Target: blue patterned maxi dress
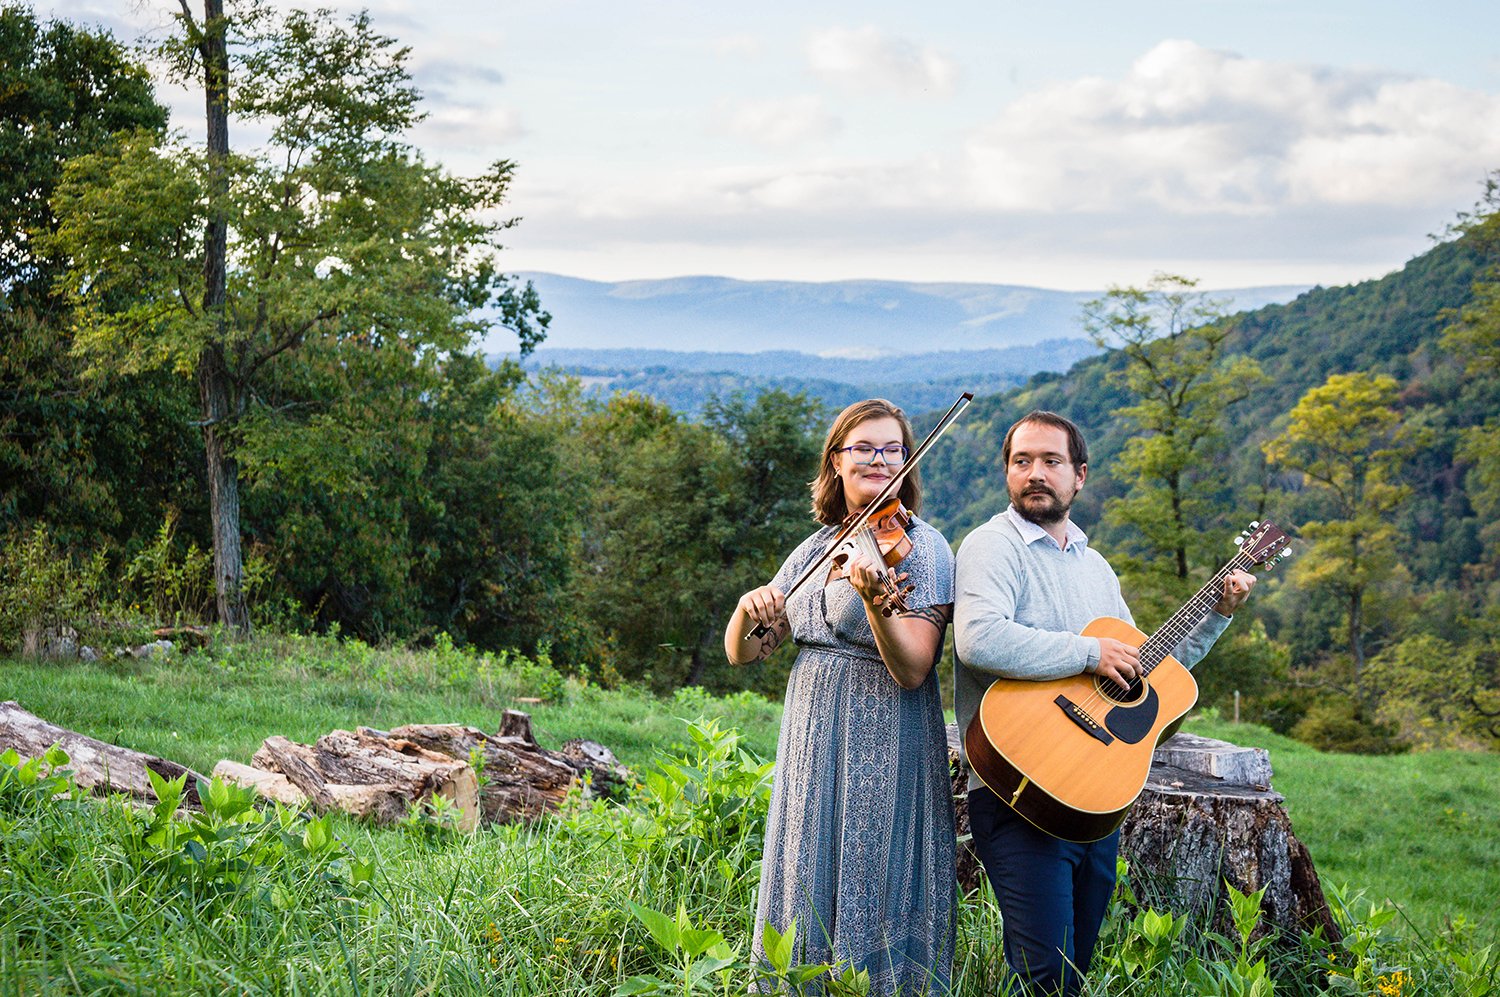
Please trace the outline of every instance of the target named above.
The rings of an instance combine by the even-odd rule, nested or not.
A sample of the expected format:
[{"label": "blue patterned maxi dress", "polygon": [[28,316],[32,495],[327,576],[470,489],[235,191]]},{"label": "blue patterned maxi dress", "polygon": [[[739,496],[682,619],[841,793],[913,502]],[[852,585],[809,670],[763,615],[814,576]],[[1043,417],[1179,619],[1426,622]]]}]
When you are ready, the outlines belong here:
[{"label": "blue patterned maxi dress", "polygon": [[[955,935],[955,831],[944,722],[935,667],[918,690],[902,690],[881,661],[861,598],[846,579],[824,586],[815,577],[787,601],[787,612],[799,653],[788,679],[766,835],[752,956],[763,961],[762,928],[767,921],[784,933],[795,918],[800,962],[848,962],[870,973],[872,994],[943,994],[948,992]],[[912,609],[953,603],[953,555],[940,532],[918,519],[908,531],[914,549],[898,567],[915,587],[906,600]],[[783,591],[823,551],[836,529],[829,526],[803,541],[772,580]]]}]

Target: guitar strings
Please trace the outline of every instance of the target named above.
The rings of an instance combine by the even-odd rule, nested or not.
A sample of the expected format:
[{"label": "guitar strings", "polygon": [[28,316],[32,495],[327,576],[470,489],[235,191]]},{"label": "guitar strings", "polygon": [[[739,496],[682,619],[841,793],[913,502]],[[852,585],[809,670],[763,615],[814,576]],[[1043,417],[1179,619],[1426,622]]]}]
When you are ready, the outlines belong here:
[{"label": "guitar strings", "polygon": [[[1141,660],[1154,659],[1142,667],[1141,673],[1124,688],[1109,678],[1095,681],[1093,691],[1078,705],[1081,710],[1091,711],[1095,705],[1107,699],[1111,704],[1128,702],[1134,699],[1136,690],[1142,686],[1144,678],[1172,651],[1216,602],[1225,578],[1236,568],[1248,568],[1251,563],[1247,551],[1241,549],[1180,609],[1140,645]],[[1118,697],[1108,693],[1104,687],[1106,683],[1118,692]]]}]

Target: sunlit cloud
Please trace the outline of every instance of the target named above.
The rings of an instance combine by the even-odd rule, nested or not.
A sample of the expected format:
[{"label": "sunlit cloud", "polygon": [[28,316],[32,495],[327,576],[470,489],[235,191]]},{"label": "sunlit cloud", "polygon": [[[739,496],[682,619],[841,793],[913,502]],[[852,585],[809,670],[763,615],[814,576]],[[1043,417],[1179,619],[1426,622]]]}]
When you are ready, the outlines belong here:
[{"label": "sunlit cloud", "polygon": [[812,72],[823,80],[852,91],[896,92],[911,95],[945,96],[952,93],[960,76],[959,64],[930,47],[925,47],[906,39],[888,36],[872,26],[856,28],[830,28],[813,33],[806,44],[806,56]]},{"label": "sunlit cloud", "polygon": [[813,95],[802,95],[782,99],[722,101],[716,106],[713,117],[715,127],[746,140],[773,147],[803,144],[828,137],[842,128],[842,121],[828,109],[822,99]]},{"label": "sunlit cloud", "polygon": [[1439,81],[1255,60],[1182,41],[1165,41],[1141,57],[1122,79],[1084,78],[1020,97],[972,136],[963,153],[969,195],[978,203],[998,210],[1037,211],[1164,210],[1173,213],[1256,214],[1320,204],[1388,206],[1447,203],[1456,185],[1474,181],[1500,157],[1500,98]]}]

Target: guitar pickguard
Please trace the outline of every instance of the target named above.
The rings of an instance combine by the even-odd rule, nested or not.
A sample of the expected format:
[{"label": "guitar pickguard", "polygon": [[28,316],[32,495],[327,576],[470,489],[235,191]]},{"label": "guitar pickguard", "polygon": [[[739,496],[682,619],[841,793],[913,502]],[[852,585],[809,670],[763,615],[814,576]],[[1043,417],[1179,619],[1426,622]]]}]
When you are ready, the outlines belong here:
[{"label": "guitar pickguard", "polygon": [[1160,706],[1156,690],[1148,685],[1144,699],[1136,705],[1115,707],[1105,715],[1104,724],[1108,731],[1121,741],[1130,744],[1140,743],[1150,732],[1157,718]]}]

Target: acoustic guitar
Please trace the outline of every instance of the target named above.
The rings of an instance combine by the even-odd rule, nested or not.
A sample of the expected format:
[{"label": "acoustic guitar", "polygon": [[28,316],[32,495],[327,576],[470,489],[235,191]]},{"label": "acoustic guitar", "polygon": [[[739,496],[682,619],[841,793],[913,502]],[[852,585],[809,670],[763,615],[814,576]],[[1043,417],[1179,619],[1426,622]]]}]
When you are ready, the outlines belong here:
[{"label": "acoustic guitar", "polygon": [[989,789],[1034,825],[1055,837],[1080,842],[1099,840],[1117,829],[1145,785],[1156,745],[1176,731],[1199,694],[1191,673],[1169,653],[1211,612],[1222,594],[1224,579],[1231,571],[1272,566],[1289,553],[1287,536],[1270,522],[1253,524],[1240,538],[1237,554],[1150,638],[1126,621],[1112,617],[1097,617],[1082,630],[1084,636],[1110,637],[1139,648],[1142,673],[1127,689],[1109,679],[1088,673],[1050,681],[998,679],[990,686],[964,736],[969,765]]}]

